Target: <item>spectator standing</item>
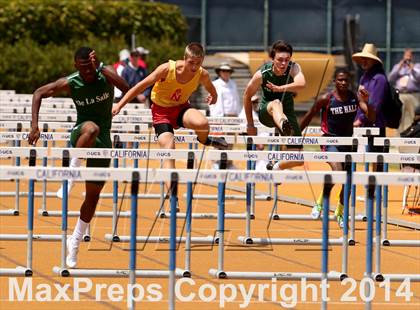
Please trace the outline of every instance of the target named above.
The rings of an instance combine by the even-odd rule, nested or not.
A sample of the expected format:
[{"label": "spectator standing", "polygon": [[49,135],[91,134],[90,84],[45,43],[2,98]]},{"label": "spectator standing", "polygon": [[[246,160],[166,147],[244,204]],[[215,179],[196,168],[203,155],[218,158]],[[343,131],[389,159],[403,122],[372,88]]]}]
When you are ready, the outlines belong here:
[{"label": "spectator standing", "polygon": [[[114,64],[113,66],[118,75],[121,76],[123,70],[127,65],[129,61],[130,53],[128,49],[124,49],[119,52],[119,61]],[[122,96],[123,95],[121,91],[116,87],[114,89],[114,102],[117,102]]]},{"label": "spectator standing", "polygon": [[138,66],[147,70],[148,66],[147,65],[146,58],[150,51],[141,46],[140,46],[135,49],[139,52]]},{"label": "spectator standing", "polygon": [[[380,132],[379,136],[384,137],[386,136],[386,123],[383,111],[383,106],[388,99],[389,93],[389,87],[381,59],[377,55],[377,49],[375,45],[370,43],[366,43],[361,52],[352,55],[352,59],[361,66],[363,73],[359,82],[358,92],[365,91],[367,96],[369,96],[368,102],[369,110],[369,119],[359,106],[354,124],[355,127],[375,127],[379,128]],[[383,152],[383,146],[370,146],[368,150],[370,152]]]},{"label": "spectator standing", "polygon": [[[222,62],[215,70],[218,77],[213,83],[218,95],[217,100],[215,104],[209,106],[210,116],[215,117],[237,117],[241,111],[242,106],[239,99],[239,95],[236,83],[230,78],[234,70],[227,62]],[[235,169],[233,163],[230,159],[227,163],[227,169]],[[214,170],[219,168],[219,162],[215,162],[213,165]],[[233,149],[233,146],[229,144],[229,149]]]},{"label": "spectator standing", "polygon": [[233,68],[226,63],[221,63],[215,70],[218,76],[218,77],[213,83],[214,87],[215,87],[218,94],[217,102],[213,105],[209,106],[210,110],[210,116],[215,117],[237,117],[241,111],[242,107],[239,97],[239,95],[235,81],[231,79],[231,76],[234,71]]},{"label": "spectator standing", "polygon": [[[130,54],[130,59],[128,64],[123,70],[121,75],[123,79],[127,82],[130,88],[134,87],[138,83],[144,79],[147,75],[146,70],[138,65],[138,61],[140,57],[140,53],[136,50],[133,50]],[[137,94],[133,101],[133,102],[146,103],[147,98],[150,94],[150,89],[148,88],[141,93]]]},{"label": "spectator standing", "polygon": [[113,66],[116,72],[121,76],[122,71],[129,61],[130,54],[129,50],[125,49],[122,49],[119,53],[119,61],[113,64]]},{"label": "spectator standing", "polygon": [[413,122],[416,108],[420,106],[420,63],[415,63],[412,50],[410,49],[406,49],[402,59],[393,68],[389,74],[389,82],[400,91],[400,99],[403,104],[402,115],[400,125],[397,131],[400,133],[407,129]]}]

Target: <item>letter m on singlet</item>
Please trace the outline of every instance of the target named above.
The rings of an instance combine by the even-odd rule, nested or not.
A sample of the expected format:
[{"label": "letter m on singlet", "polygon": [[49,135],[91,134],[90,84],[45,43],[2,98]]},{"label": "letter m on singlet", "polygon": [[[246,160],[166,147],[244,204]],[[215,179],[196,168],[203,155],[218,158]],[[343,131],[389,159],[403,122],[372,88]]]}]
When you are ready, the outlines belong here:
[{"label": "letter m on singlet", "polygon": [[178,90],[177,88],[171,96],[170,99],[174,101],[179,101],[181,98],[181,90],[179,87]]}]

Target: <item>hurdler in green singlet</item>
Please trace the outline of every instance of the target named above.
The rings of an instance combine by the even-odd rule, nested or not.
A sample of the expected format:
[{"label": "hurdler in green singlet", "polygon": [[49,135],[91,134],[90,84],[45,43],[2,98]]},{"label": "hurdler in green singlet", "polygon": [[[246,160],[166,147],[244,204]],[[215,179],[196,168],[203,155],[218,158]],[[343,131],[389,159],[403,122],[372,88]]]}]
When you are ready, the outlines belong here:
[{"label": "hurdler in green singlet", "polygon": [[[110,136],[110,132],[112,120],[112,109],[114,93],[114,87],[109,83],[101,72],[98,72],[98,77],[93,83],[85,83],[77,71],[66,78],[70,88],[71,96],[76,106],[77,114],[77,121],[71,133],[70,140],[74,148],[80,135],[83,123],[87,121],[92,121],[100,128],[100,132],[97,138],[94,147],[99,148],[111,148],[112,144]],[[87,159],[87,167],[108,167],[110,159]]]},{"label": "hurdler in green singlet", "polygon": [[262,76],[262,99],[259,106],[259,119],[262,124],[268,127],[277,127],[272,117],[267,110],[267,105],[272,101],[278,99],[280,100],[283,106],[283,111],[287,118],[293,130],[293,136],[301,136],[301,131],[297,121],[294,109],[294,104],[293,93],[289,92],[280,93],[278,92],[274,92],[266,87],[267,81],[279,86],[292,83],[294,81],[292,76],[290,73],[293,65],[298,65],[291,61],[290,61],[284,74],[280,76],[276,75],[273,70],[273,63],[265,63],[260,69]]}]

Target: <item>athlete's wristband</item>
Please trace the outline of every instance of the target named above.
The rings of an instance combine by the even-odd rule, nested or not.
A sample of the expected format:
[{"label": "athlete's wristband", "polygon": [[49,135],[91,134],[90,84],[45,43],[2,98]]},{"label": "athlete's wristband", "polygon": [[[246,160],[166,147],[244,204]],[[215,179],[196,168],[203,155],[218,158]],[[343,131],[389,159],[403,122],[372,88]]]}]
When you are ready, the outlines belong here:
[{"label": "athlete's wristband", "polygon": [[98,67],[97,70],[97,72],[101,72],[105,66],[103,62],[101,62]]}]

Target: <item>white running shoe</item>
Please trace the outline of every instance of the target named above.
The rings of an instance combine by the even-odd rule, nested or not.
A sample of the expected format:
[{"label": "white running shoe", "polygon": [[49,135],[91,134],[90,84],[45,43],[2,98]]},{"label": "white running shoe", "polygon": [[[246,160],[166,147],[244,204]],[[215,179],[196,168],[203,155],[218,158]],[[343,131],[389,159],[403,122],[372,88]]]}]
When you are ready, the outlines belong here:
[{"label": "white running shoe", "polygon": [[[58,191],[57,190],[56,196],[61,199],[63,198],[63,185],[61,185],[61,186]],[[69,196],[71,190],[73,186],[73,181],[69,180],[71,181],[68,181],[67,192]]]},{"label": "white running shoe", "polygon": [[258,160],[256,164],[256,166],[255,170],[258,171],[265,171],[267,170],[266,165],[267,167],[267,162],[264,160]]},{"label": "white running shoe", "polygon": [[212,169],[215,170],[219,170],[220,168],[220,166],[218,162],[216,162],[212,164]]},{"label": "white running shoe", "polygon": [[311,217],[314,219],[319,219],[322,211],[322,206],[318,205],[320,204],[315,204],[312,209],[311,213]]},{"label": "white running shoe", "polygon": [[75,268],[77,264],[77,256],[79,249],[79,244],[73,240],[72,236],[71,236],[67,238],[67,251],[68,253],[66,259],[66,265],[70,268]]},{"label": "white running shoe", "polygon": [[[276,161],[278,162],[273,163],[275,162],[269,162],[266,167],[267,170],[280,170],[280,167],[281,161]],[[287,170],[289,169],[284,169]]]}]

